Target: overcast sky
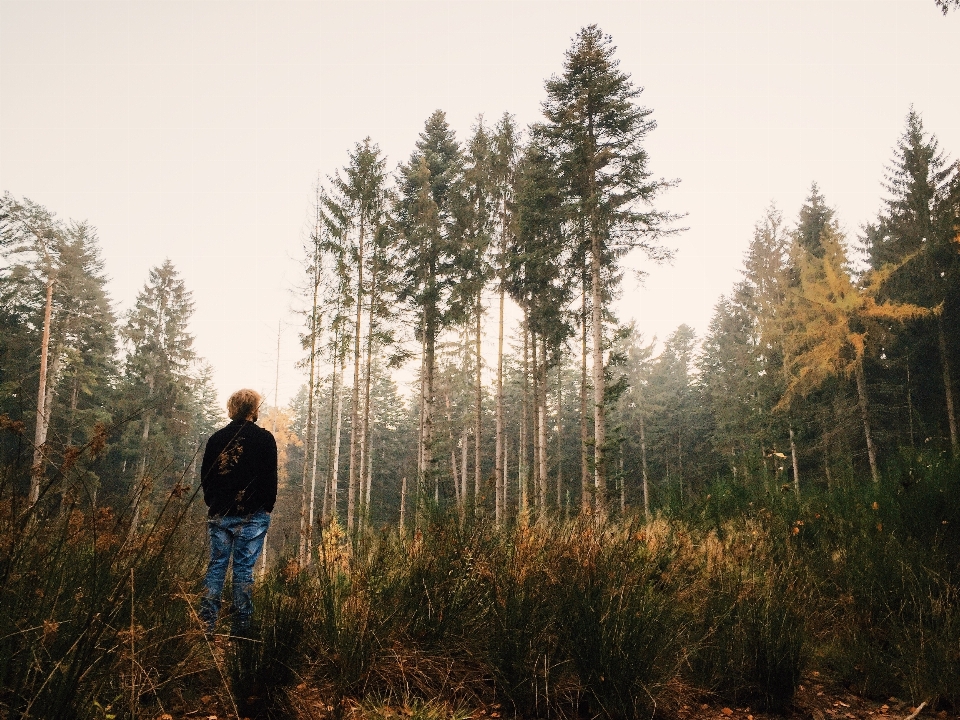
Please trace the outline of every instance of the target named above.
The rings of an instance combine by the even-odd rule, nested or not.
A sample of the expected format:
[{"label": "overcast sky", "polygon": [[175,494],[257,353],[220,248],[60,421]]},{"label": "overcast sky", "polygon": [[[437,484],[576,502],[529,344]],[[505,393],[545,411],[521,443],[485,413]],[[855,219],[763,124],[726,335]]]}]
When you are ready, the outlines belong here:
[{"label": "overcast sky", "polygon": [[442,108],[462,140],[481,112],[491,123],[507,110],[524,126],[539,119],[545,79],[561,71],[564,52],[580,27],[595,23],[613,36],[622,69],[644,90],[641,99],[659,125],[647,142],[654,174],[681,182],[659,200],[660,208],[685,215],[686,232],[671,241],[678,253],[672,267],[652,267],[642,290],[628,277],[620,314],[635,319],[646,336],[664,338],[683,322],[704,334],[715,301],[738,280],[744,250],[766,206],[774,200],[791,222],[815,180],[853,239],[881,207],[883,174],[911,103],[953,159],[960,155],[960,12],[943,17],[931,0],[703,0],[407,2],[86,1],[0,1],[0,190],[41,203],[63,218],[85,219],[98,228],[113,298],[121,312],[130,308],[151,267],[170,257],[192,291],[197,308],[192,326],[198,352],[213,364],[222,398],[241,385],[261,389],[272,402],[278,323],[282,323],[279,398],[284,403],[300,383],[294,289],[302,281],[299,261],[315,178],[343,165],[350,146],[370,135],[394,165],[407,159],[429,113]]}]

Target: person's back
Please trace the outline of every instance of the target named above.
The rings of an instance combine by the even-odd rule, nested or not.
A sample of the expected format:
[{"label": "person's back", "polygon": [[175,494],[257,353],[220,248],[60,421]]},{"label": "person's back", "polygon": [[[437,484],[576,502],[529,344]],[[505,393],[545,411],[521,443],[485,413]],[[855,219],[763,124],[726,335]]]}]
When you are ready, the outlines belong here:
[{"label": "person's back", "polygon": [[278,473],[276,441],[270,432],[256,425],[261,398],[255,391],[244,389],[233,394],[228,402],[229,424],[212,435],[206,445],[201,472],[201,481],[205,502],[208,507],[208,527],[210,546],[210,560],[206,576],[206,594],[201,604],[200,617],[205,622],[207,634],[213,634],[219,612],[227,568],[233,558],[233,633],[244,632],[249,626],[253,611],[252,596],[253,568],[262,550],[276,498]]},{"label": "person's back", "polygon": [[234,420],[211,436],[207,443],[201,472],[204,500],[208,507],[210,516],[232,516],[245,515],[263,510],[271,513],[276,497],[276,445],[273,435],[253,422],[246,420]]}]

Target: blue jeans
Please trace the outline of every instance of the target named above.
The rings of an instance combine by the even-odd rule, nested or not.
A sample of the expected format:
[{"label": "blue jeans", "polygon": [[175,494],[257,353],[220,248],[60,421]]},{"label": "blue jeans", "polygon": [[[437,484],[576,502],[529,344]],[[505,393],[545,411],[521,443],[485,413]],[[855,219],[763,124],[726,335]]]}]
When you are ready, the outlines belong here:
[{"label": "blue jeans", "polygon": [[228,565],[233,557],[233,633],[245,631],[249,627],[253,611],[252,594],[254,566],[261,553],[270,521],[270,514],[264,511],[245,516],[224,516],[208,518],[210,560],[206,576],[206,594],[201,602],[200,617],[205,622],[207,633],[213,633],[221,604],[221,600]]}]

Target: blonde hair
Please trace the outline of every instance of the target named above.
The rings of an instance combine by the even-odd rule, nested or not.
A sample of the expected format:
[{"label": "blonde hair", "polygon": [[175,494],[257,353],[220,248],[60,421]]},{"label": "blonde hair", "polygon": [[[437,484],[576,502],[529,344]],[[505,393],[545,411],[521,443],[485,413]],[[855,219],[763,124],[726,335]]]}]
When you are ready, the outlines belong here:
[{"label": "blonde hair", "polygon": [[249,389],[241,389],[232,394],[228,400],[227,405],[228,414],[231,420],[256,420],[258,416],[259,407],[262,401],[260,394],[253,390]]}]

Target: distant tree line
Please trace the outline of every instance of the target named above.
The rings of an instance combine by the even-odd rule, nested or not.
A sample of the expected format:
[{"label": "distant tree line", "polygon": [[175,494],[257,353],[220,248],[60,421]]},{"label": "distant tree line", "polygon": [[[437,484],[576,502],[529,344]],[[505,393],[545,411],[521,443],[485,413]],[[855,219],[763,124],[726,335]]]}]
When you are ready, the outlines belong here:
[{"label": "distant tree line", "polygon": [[[118,319],[106,289],[107,280],[95,229],[85,222],[63,221],[41,205],[6,193],[0,200],[0,411],[5,431],[0,437],[6,481],[18,485],[31,505],[42,500],[63,510],[75,504],[127,506],[133,519],[132,532],[157,491],[192,485],[202,443],[222,415],[217,406],[211,368],[196,356],[188,326],[193,310],[191,295],[169,259],[151,271],[131,310]],[[81,455],[99,458],[80,473],[70,472]]]},{"label": "distant tree line", "polygon": [[[337,513],[351,530],[366,520],[396,522],[419,501],[449,502],[502,523],[517,517],[643,511],[692,502],[716,483],[765,483],[774,490],[802,493],[805,486],[843,484],[915,463],[922,448],[957,454],[952,370],[958,350],[957,245],[960,186],[956,163],[947,159],[912,108],[884,180],[887,196],[877,219],[848,238],[816,183],[792,223],[773,205],[757,223],[738,284],[718,302],[705,337],[682,325],[660,345],[614,314],[627,254],[635,250],[654,263],[671,257],[663,240],[677,231],[677,219],[654,204],[671,183],[651,176],[643,140],[654,124],[629,77],[618,68],[611,39],[594,26],[577,34],[560,74],[547,81],[542,121],[521,131],[508,113],[491,127],[481,116],[461,144],[440,110],[429,117],[409,159],[391,176],[379,148],[369,137],[351,148],[346,165],[318,184],[314,231],[306,248],[310,282],[305,339],[311,380],[293,409],[297,431],[309,439],[290,460],[321,484],[301,484],[302,527],[311,525],[314,492],[325,519]],[[413,358],[418,381],[412,403],[402,404],[389,368]],[[505,335],[504,303],[518,307],[523,319],[513,336]]]},{"label": "distant tree line", "polygon": [[[461,143],[441,110],[430,115],[408,159],[391,174],[380,148],[368,137],[351,148],[344,166],[318,182],[304,261],[303,312],[304,386],[288,408],[265,407],[261,422],[278,435],[284,460],[279,536],[307,557],[316,523],[340,518],[350,533],[366,524],[406,523],[423,503],[453,504],[465,517],[480,513],[497,523],[579,514],[645,513],[691,503],[719,484],[793,492],[909,472],[924,451],[958,454],[954,382],[958,356],[960,173],[912,108],[887,170],[882,211],[855,238],[847,236],[816,184],[791,223],[772,205],[759,220],[743,262],[742,279],[718,303],[705,337],[682,325],[660,344],[614,313],[628,254],[655,263],[669,259],[679,220],[656,204],[673,182],[653,177],[643,141],[655,125],[629,76],[619,68],[611,38],[592,25],[575,36],[560,73],[547,81],[542,120],[522,130],[508,113],[491,126],[481,116]],[[170,261],[153,269],[133,309],[115,318],[93,227],[59,220],[43,207],[8,194],[2,200],[0,287],[0,446],[27,501],[96,502],[104,495],[131,508],[134,530],[158,484],[175,491],[194,485],[197,452],[218,418],[209,368],[196,357],[187,325],[194,305]],[[95,447],[99,461],[77,482],[50,472],[83,448]],[[394,380],[397,367],[415,368],[415,390],[406,398]]]}]

